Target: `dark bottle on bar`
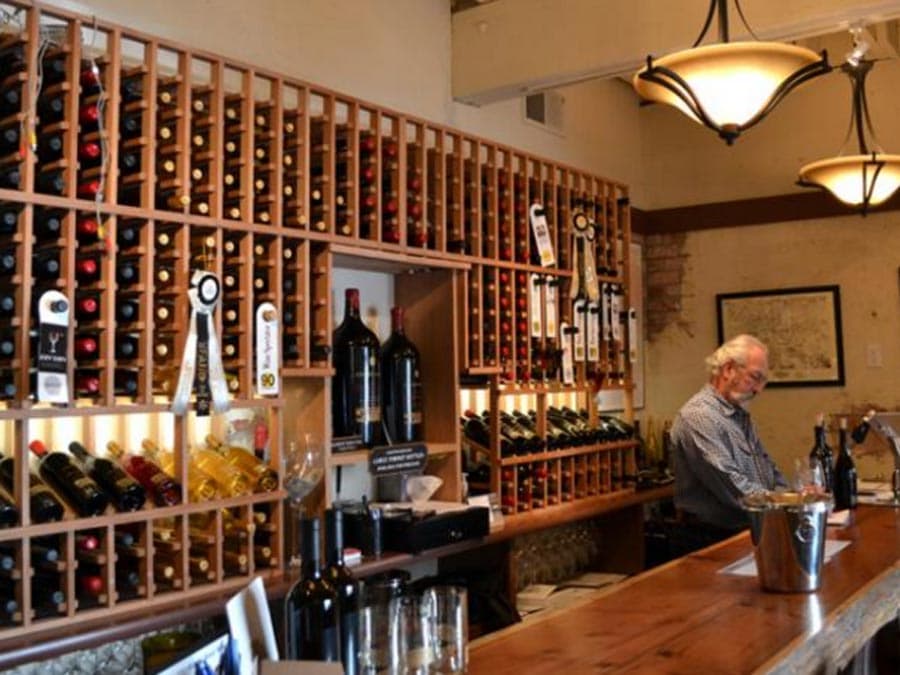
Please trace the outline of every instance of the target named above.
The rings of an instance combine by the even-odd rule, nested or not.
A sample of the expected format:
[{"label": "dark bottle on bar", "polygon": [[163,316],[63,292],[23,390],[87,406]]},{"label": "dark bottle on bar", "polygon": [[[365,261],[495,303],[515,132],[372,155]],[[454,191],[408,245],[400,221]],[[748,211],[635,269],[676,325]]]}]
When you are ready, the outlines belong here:
[{"label": "dark bottle on bar", "polygon": [[360,318],[359,289],[351,288],[345,291],[345,318],[333,335],[335,371],[333,382],[332,405],[334,433],[335,437],[360,435],[363,444],[370,447],[378,443],[381,435],[380,378],[379,366],[380,344],[374,333],[366,327]]},{"label": "dark bottle on bar", "polygon": [[120,467],[117,463],[105,458],[92,456],[82,444],[74,441],[69,444],[69,449],[79,461],[87,474],[111,497],[114,505],[118,511],[134,511],[140,509],[145,501],[145,493],[143,488]]},{"label": "dark bottle on bar", "polygon": [[359,650],[358,640],[360,591],[359,583],[344,563],[343,514],[341,508],[333,508],[325,510],[326,565],[323,575],[337,593],[340,634],[340,651],[345,675],[357,675],[359,671],[357,655]]},{"label": "dark bottle on bar", "polygon": [[58,494],[62,495],[81,516],[99,515],[104,512],[108,504],[107,498],[93,480],[74,464],[66,453],[49,451],[41,441],[33,440],[28,447],[41,458],[38,471],[41,476]]},{"label": "dark bottle on bar", "polygon": [[286,658],[296,660],[315,660],[336,662],[340,660],[338,614],[338,598],[333,588],[322,576],[319,547],[320,533],[320,522],[318,518],[302,517],[299,522],[300,553],[302,562],[300,578],[291,589],[285,599],[285,638]]},{"label": "dark bottle on bar", "polygon": [[827,443],[825,426],[824,421],[824,413],[818,413],[816,417],[816,423],[814,429],[814,445],[809,455],[809,460],[810,468],[820,467],[822,475],[822,486],[827,492],[832,493],[834,489],[834,460],[832,448]]},{"label": "dark bottle on bar", "polygon": [[381,357],[382,406],[385,425],[390,441],[395,444],[417,441],[422,438],[422,402],[419,352],[413,343],[406,337],[403,322],[403,308],[394,306],[391,311],[392,333],[382,348]]},{"label": "dark bottle on bar", "polygon": [[[41,523],[61,520],[64,514],[64,508],[56,496],[39,476],[30,471],[29,491],[30,517],[33,522]],[[0,454],[0,483],[9,493],[13,495],[14,487],[15,466],[13,457],[5,457]]]},{"label": "dark bottle on bar", "polygon": [[839,430],[840,445],[834,469],[834,510],[839,511],[856,508],[858,499],[857,486],[857,471],[850,450],[846,418],[841,418]]}]

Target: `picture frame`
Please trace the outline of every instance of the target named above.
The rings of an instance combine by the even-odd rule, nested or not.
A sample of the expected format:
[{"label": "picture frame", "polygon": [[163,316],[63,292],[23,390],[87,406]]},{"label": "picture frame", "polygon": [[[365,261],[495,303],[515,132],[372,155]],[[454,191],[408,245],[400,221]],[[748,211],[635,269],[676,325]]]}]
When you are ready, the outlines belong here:
[{"label": "picture frame", "polygon": [[716,294],[719,345],[738,334],[750,333],[766,344],[769,350],[769,372],[768,387],[844,386],[845,382],[840,301],[840,289],[838,285],[815,286]]}]

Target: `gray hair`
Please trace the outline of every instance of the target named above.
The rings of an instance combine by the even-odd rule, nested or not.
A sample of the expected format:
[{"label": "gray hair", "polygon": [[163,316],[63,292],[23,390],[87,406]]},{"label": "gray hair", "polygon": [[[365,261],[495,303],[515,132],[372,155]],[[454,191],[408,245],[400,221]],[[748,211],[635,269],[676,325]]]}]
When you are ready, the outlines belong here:
[{"label": "gray hair", "polygon": [[705,359],[706,365],[710,376],[718,375],[725,364],[729,362],[745,365],[747,361],[749,352],[752,348],[758,348],[768,355],[768,349],[765,344],[755,337],[748,334],[741,334],[724,343]]}]

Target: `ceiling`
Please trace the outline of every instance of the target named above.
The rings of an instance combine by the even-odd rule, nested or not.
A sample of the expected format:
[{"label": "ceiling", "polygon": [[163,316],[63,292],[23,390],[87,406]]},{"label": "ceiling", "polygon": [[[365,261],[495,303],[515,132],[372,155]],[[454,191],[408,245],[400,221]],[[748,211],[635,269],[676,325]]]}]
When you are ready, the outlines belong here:
[{"label": "ceiling", "polygon": [[[648,54],[659,55],[691,46],[700,31],[709,6],[709,0],[450,0],[452,12],[452,85],[454,98],[462,102],[481,105],[589,80],[614,77],[629,77],[643,64]],[[900,0],[745,0],[740,4],[753,32],[760,39],[801,43],[818,51],[827,48],[831,63],[840,63],[850,49],[849,27],[864,26],[866,40],[872,45],[868,58],[896,58],[900,49]],[[733,5],[729,0],[731,40],[750,39]],[[715,25],[704,42],[715,42]]]}]

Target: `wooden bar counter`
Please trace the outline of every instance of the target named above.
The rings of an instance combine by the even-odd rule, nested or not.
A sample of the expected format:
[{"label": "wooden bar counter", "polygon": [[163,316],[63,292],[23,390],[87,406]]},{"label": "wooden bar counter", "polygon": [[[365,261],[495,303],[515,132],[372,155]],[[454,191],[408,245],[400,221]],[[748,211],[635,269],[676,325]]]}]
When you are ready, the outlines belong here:
[{"label": "wooden bar counter", "polygon": [[900,615],[900,508],[861,505],[847,527],[828,527],[828,538],[852,542],[823,566],[820,590],[814,593],[775,593],[762,591],[757,578],[718,573],[721,569],[753,551],[749,533],[742,533],[726,541],[631,578],[572,607],[536,617],[471,643],[469,674],[552,673],[644,672],[649,673],[808,673],[831,672],[847,663],[881,626]]}]

